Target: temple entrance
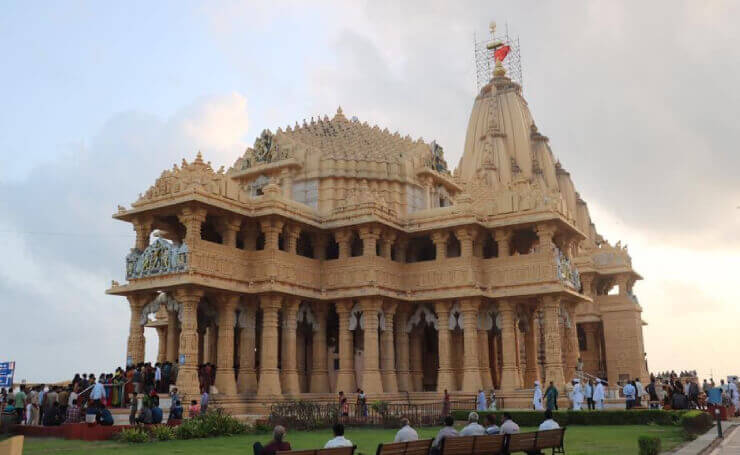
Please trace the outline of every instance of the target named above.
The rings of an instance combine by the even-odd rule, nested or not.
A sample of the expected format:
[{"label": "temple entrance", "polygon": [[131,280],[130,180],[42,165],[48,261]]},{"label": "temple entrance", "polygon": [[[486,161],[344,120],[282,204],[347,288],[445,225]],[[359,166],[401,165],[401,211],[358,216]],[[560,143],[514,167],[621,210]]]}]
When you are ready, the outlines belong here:
[{"label": "temple entrance", "polygon": [[422,387],[423,391],[436,391],[437,387],[437,374],[439,366],[438,347],[438,333],[433,326],[427,325],[423,327],[422,333],[423,339],[422,338],[423,356],[422,363],[423,367],[422,372]]}]

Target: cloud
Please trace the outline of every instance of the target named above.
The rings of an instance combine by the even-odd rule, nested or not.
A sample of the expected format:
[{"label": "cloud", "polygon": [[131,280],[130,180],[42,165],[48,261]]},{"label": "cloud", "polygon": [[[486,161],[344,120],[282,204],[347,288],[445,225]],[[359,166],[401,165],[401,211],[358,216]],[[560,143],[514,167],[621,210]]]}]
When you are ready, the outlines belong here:
[{"label": "cloud", "polygon": [[2,334],[2,345],[10,348],[2,354],[18,361],[18,379],[52,380],[94,367],[108,370],[122,363],[125,357],[128,311],[125,300],[103,294],[112,279],[122,280],[124,258],[135,239],[131,226],[111,219],[117,203],[128,204],[153,183],[159,173],[184,157],[191,161],[199,148],[206,159],[217,158],[214,165],[230,165],[243,149],[248,126],[246,98],[238,92],[226,95],[199,99],[164,120],[144,113],[128,112],[116,115],[108,120],[89,145],[70,145],[60,159],[34,168],[25,181],[0,183],[0,193],[6,196],[0,203],[0,210],[9,216],[0,220],[0,244],[4,253],[0,268],[1,312],[25,323],[7,325]]}]

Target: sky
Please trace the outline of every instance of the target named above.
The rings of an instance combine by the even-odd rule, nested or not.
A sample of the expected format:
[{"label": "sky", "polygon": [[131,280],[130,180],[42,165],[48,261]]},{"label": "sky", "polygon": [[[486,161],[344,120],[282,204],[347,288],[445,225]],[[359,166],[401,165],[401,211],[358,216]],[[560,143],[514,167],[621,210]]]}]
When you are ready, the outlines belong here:
[{"label": "sky", "polygon": [[[256,2],[4,2],[0,9],[0,100],[0,320],[0,359],[17,361],[16,380],[47,381],[71,378],[74,373],[109,371],[124,363],[129,312],[125,299],[104,295],[112,280],[124,281],[124,258],[136,240],[131,225],[111,219],[118,204],[129,206],[163,171],[200,151],[215,167],[231,165],[260,132],[334,112],[340,104],[347,116],[441,144],[451,166],[459,161],[476,89],[473,36],[485,37],[491,19],[520,37],[525,97],[540,129],[587,202],[599,232],[612,242],[628,243],[635,269],[646,278],[634,287],[643,307],[645,341],[650,371],[696,369],[701,377],[740,374],[740,348],[737,274],[740,270],[740,130],[736,126],[740,100],[740,28],[740,3],[731,1],[517,1],[442,2],[428,1]],[[156,357],[156,335],[147,331],[147,357]]]}]

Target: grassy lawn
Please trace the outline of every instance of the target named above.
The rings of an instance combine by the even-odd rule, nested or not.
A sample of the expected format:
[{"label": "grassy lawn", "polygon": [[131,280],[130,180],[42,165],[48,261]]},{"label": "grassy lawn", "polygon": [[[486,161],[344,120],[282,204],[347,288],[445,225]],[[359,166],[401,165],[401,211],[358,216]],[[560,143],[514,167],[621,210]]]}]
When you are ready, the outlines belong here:
[{"label": "grassy lawn", "polygon": [[[194,440],[177,441],[132,445],[113,442],[88,442],[38,438],[26,440],[24,454],[32,455],[41,454],[98,455],[113,454],[120,455],[203,454],[236,454],[251,455],[253,443],[258,440],[265,443],[270,439],[268,434]],[[645,425],[647,426],[570,426],[566,432],[565,448],[568,455],[591,454],[614,454],[637,453],[637,437],[643,434],[656,435],[662,438],[662,450],[670,450],[682,442],[680,427]],[[358,448],[356,454],[374,455],[378,442],[392,441],[396,430],[391,430],[364,428],[348,428],[345,436],[354,442]],[[330,430],[318,430],[309,432],[288,432],[287,439],[294,449],[320,448],[331,437]],[[419,431],[421,438],[432,438],[439,428],[427,427]],[[523,427],[522,431],[530,431],[535,429]]]}]

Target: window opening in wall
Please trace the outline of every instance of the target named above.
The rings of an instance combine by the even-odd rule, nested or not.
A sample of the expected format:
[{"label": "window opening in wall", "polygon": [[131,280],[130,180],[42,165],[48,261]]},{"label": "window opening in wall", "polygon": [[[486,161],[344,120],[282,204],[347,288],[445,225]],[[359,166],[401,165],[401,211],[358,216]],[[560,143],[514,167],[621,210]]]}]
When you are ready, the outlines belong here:
[{"label": "window opening in wall", "polygon": [[490,234],[486,234],[483,240],[484,244],[483,245],[483,258],[489,258],[498,257],[498,244],[493,238]]},{"label": "window opening in wall", "polygon": [[407,251],[407,262],[415,262],[432,260],[436,259],[436,247],[429,236],[423,236],[410,239]]},{"label": "window opening in wall", "polygon": [[264,250],[265,246],[265,237],[263,232],[260,232],[257,237],[256,240],[256,250]]},{"label": "window opening in wall", "polygon": [[281,232],[278,237],[278,249],[284,251],[285,251],[285,245],[284,236],[282,232]]},{"label": "window opening in wall", "polygon": [[213,217],[207,216],[205,221],[201,224],[201,239],[203,240],[221,244],[223,243],[222,237],[215,228],[215,221]]},{"label": "window opening in wall", "polygon": [[446,257],[459,257],[461,254],[461,248],[460,243],[456,236],[451,233],[447,239],[446,250]]},{"label": "window opening in wall", "polygon": [[579,351],[586,351],[588,350],[587,339],[586,334],[583,328],[579,325],[577,325],[577,334],[579,347]]},{"label": "window opening in wall", "polygon": [[327,260],[338,259],[339,255],[339,246],[334,237],[334,235],[330,235],[327,243],[325,256]]},{"label": "window opening in wall", "polygon": [[363,256],[363,242],[356,233],[353,233],[351,244],[351,257]]},{"label": "window opening in wall", "polygon": [[519,255],[530,254],[534,252],[538,244],[538,236],[533,230],[529,229],[515,230],[511,240],[512,251],[512,255]]},{"label": "window opening in wall", "polygon": [[302,231],[299,236],[297,242],[297,254],[305,257],[312,258],[314,257],[313,250],[313,243],[310,236],[308,232]]}]

